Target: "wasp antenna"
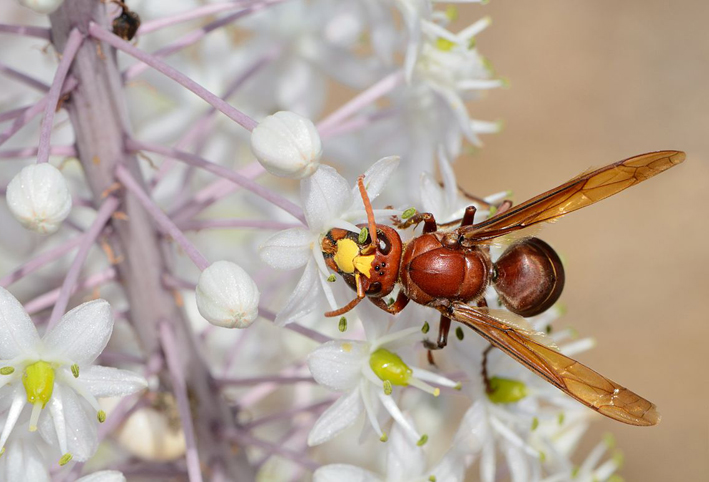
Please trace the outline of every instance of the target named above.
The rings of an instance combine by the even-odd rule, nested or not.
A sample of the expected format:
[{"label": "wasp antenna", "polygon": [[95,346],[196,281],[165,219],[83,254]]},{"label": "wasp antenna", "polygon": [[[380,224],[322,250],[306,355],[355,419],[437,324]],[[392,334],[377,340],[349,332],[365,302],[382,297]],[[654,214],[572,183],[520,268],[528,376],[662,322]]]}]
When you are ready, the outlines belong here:
[{"label": "wasp antenna", "polygon": [[348,312],[354,308],[357,304],[365,298],[365,293],[359,273],[355,274],[355,278],[357,286],[357,297],[350,302],[345,306],[339,309],[325,313],[325,317],[335,317],[343,314]]},{"label": "wasp antenna", "polygon": [[359,189],[364,205],[367,216],[369,228],[369,232],[371,240],[371,246],[375,251],[378,245],[376,225],[372,207],[366,190],[364,186],[364,175],[360,175],[358,179],[358,185]]},{"label": "wasp antenna", "polygon": [[345,306],[339,309],[332,311],[326,312],[325,315],[327,317],[334,317],[339,316],[350,311],[365,298],[359,296],[355,298]]}]

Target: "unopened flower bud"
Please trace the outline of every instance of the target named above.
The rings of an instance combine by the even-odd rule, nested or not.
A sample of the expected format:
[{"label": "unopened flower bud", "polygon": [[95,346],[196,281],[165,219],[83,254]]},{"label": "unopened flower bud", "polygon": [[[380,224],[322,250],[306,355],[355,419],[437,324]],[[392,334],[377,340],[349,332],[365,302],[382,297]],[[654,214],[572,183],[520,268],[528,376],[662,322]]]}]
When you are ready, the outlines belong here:
[{"label": "unopened flower bud", "polygon": [[277,176],[298,179],[310,176],[317,170],[322,154],[322,146],[320,137],[313,123],[308,119],[289,111],[281,111],[265,118],[253,131],[251,137],[251,149],[258,160],[267,171]]},{"label": "unopened flower bud", "polygon": [[62,4],[64,0],[20,0],[21,4],[33,10],[38,13],[43,14],[49,14],[55,11]]},{"label": "unopened flower bud", "polygon": [[214,263],[204,270],[199,278],[196,290],[196,301],[198,309],[201,315],[214,325],[231,328],[246,328],[258,317],[259,292],[257,286],[248,274],[239,266],[232,262],[222,260]]},{"label": "unopened flower bud", "polygon": [[58,169],[47,163],[28,165],[12,179],[7,188],[6,197],[9,209],[17,220],[26,228],[44,234],[49,234],[57,231],[62,221],[69,215],[72,203],[71,196],[64,177]]}]

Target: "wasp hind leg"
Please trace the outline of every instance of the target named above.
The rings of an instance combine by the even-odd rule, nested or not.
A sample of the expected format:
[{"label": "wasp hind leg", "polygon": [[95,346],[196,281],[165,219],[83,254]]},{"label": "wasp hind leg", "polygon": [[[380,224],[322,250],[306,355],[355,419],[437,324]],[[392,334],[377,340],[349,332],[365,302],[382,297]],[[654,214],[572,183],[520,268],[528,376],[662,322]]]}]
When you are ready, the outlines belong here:
[{"label": "wasp hind leg", "polygon": [[451,319],[444,315],[441,315],[439,323],[439,332],[437,340],[435,343],[428,340],[427,339],[423,341],[424,346],[428,351],[427,357],[430,364],[435,365],[432,351],[442,349],[446,346],[451,325]]}]

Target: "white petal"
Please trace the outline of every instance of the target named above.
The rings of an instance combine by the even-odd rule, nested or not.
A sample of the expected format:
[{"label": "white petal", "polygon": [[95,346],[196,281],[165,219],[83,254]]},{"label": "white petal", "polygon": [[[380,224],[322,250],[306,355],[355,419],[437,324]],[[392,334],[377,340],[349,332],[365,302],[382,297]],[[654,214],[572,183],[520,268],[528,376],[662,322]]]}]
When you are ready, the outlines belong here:
[{"label": "white petal", "polygon": [[[95,452],[98,444],[97,435],[97,427],[98,423],[95,411],[82,399],[77,396],[73,390],[64,387],[55,385],[55,391],[60,388],[62,401],[61,413],[63,414],[65,428],[67,436],[67,450],[73,457],[74,461],[87,461]],[[40,418],[39,431],[43,438],[49,443],[58,446],[58,442],[56,430],[50,418],[45,414]],[[51,401],[54,401],[54,394]]]},{"label": "white petal", "polygon": [[121,472],[113,470],[105,470],[93,473],[76,480],[76,482],[126,482],[126,478]]},{"label": "white petal", "polygon": [[281,111],[265,118],[253,131],[251,135],[251,150],[264,168],[272,174],[278,176],[299,179],[312,175],[318,168],[320,159],[322,155],[322,146],[318,132],[312,121],[293,112]]},{"label": "white petal", "polygon": [[313,482],[377,482],[383,480],[375,474],[367,470],[355,466],[344,464],[332,464],[323,466],[316,470],[313,476]]},{"label": "white petal", "polygon": [[528,462],[523,451],[511,444],[504,444],[503,451],[507,460],[507,465],[513,482],[525,482],[530,480],[530,474]]},{"label": "white petal", "polygon": [[309,446],[313,446],[321,444],[331,439],[355,422],[355,421],[363,409],[363,405],[360,399],[360,393],[358,388],[346,394],[341,397],[320,416],[309,433],[307,442]]},{"label": "white petal", "polygon": [[436,219],[440,219],[443,221],[448,214],[449,209],[444,197],[443,191],[437,181],[429,174],[425,172],[421,174],[420,181],[421,203],[422,203],[423,211],[432,213]]},{"label": "white petal", "polygon": [[7,187],[6,197],[9,208],[13,215],[24,227],[43,234],[48,234],[57,231],[63,220],[70,214],[72,199],[66,181],[60,171],[49,163],[27,165],[10,182]]},{"label": "white petal", "polygon": [[322,165],[313,175],[301,181],[301,193],[302,203],[308,224],[312,232],[321,233],[330,227],[332,220],[340,217],[352,204],[352,195],[348,182],[330,166]]},{"label": "white petal", "polygon": [[8,360],[16,357],[22,353],[33,353],[39,342],[39,337],[36,328],[19,301],[6,290],[0,286],[0,359],[4,360]]},{"label": "white petal", "polygon": [[346,390],[354,388],[360,380],[362,367],[366,364],[369,356],[369,347],[367,343],[349,340],[344,341],[333,340],[319,346],[308,356],[307,361],[310,370],[315,380],[320,384],[332,390]]},{"label": "white petal", "polygon": [[49,482],[50,478],[47,466],[41,454],[33,440],[28,438],[19,438],[7,445],[5,452],[0,460],[0,480],[7,482]]},{"label": "white petal", "polygon": [[[391,435],[387,444],[387,479],[394,481],[405,481],[413,479],[424,474],[426,463],[426,458],[422,448],[420,447],[405,434],[403,429],[398,424],[394,424]],[[409,423],[413,423],[408,415],[406,418]]]},{"label": "white petal", "polygon": [[313,234],[301,228],[291,228],[277,233],[272,236],[260,247],[259,252],[261,259],[272,267],[278,269],[289,270],[297,268],[305,265],[310,257],[311,251],[311,246],[315,240]]},{"label": "white petal", "polygon": [[86,389],[95,397],[101,397],[124,396],[135,393],[147,387],[147,382],[144,377],[127,370],[121,370],[116,368],[99,366],[92,366],[80,369],[80,375],[76,382],[83,384]]},{"label": "white petal", "polygon": [[57,325],[43,337],[44,346],[53,358],[65,359],[80,365],[87,365],[94,361],[99,354],[103,351],[111,335],[113,327],[113,320],[111,308],[108,302],[102,299],[97,299],[82,304],[65,314]]},{"label": "white petal", "polygon": [[485,407],[483,402],[475,402],[468,410],[465,414],[462,420],[459,428],[455,435],[453,445],[457,447],[461,453],[470,454],[478,454],[484,446],[493,443],[490,437],[489,429],[487,423]]},{"label": "white petal", "polygon": [[[400,161],[400,156],[391,156],[380,159],[365,172],[364,184],[370,201],[373,201],[383,190],[393,173],[399,165]],[[352,209],[362,210],[364,207],[358,186],[356,183],[352,191],[354,202]]]},{"label": "white petal", "polygon": [[316,309],[316,305],[315,301],[320,291],[319,272],[315,265],[315,261],[311,258],[306,267],[301,278],[289,298],[285,306],[276,316],[275,323],[280,326],[296,321]]},{"label": "white petal", "polygon": [[213,263],[201,273],[196,288],[196,303],[200,314],[212,324],[217,326],[229,328],[245,328],[251,325],[257,318],[260,295],[258,288],[252,278],[237,264],[226,260],[222,260]]},{"label": "white petal", "polygon": [[450,210],[454,209],[458,193],[458,189],[455,174],[444,150],[443,146],[439,146],[438,152],[439,168],[444,186],[444,192],[447,206]]},{"label": "white petal", "polygon": [[447,482],[463,482],[467,465],[464,457],[459,456],[455,449],[453,448],[444,456],[442,460],[431,469],[426,472],[426,475],[435,476],[436,481]]}]

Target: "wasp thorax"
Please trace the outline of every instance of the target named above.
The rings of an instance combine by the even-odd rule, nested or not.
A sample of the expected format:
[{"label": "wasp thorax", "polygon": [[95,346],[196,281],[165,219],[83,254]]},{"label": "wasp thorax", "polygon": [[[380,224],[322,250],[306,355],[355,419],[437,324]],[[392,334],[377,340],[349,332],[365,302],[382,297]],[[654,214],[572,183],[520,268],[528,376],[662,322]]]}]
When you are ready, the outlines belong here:
[{"label": "wasp thorax", "polygon": [[524,317],[534,316],[543,312],[552,306],[558,299],[563,289],[565,278],[563,267],[560,259],[554,250],[545,242],[537,238],[525,238],[509,247],[495,263],[495,277],[493,282],[503,304],[511,311]]}]

